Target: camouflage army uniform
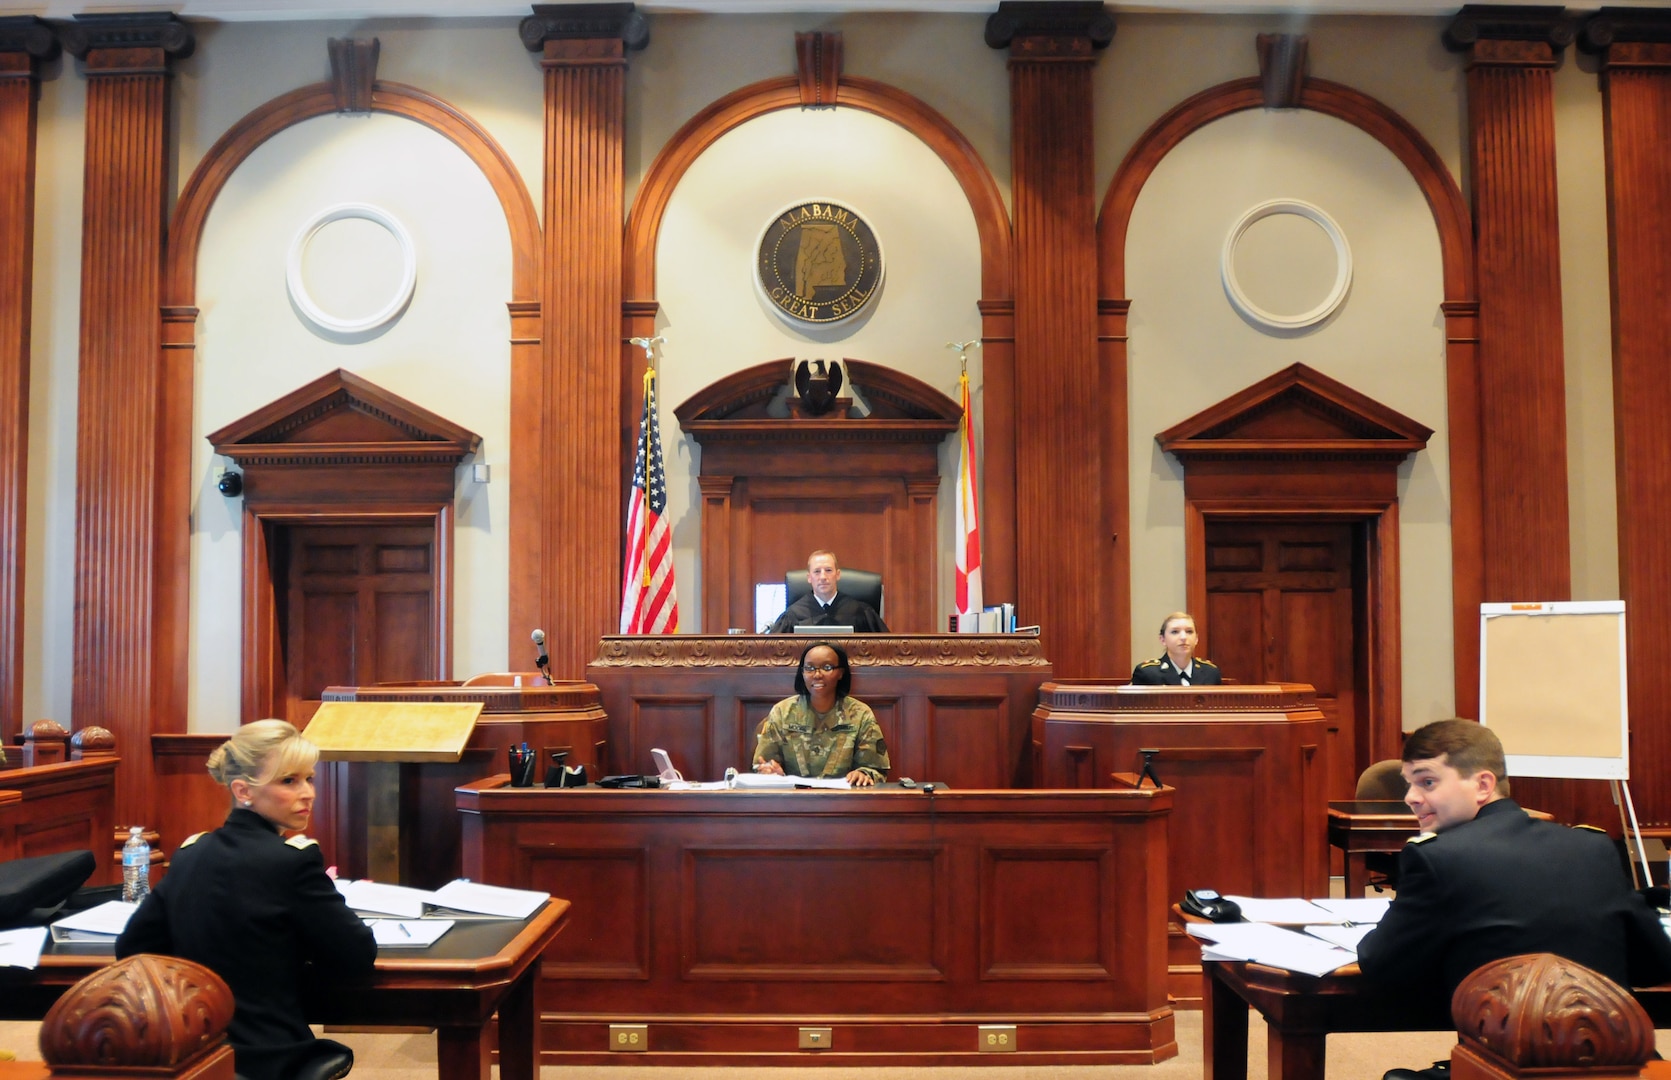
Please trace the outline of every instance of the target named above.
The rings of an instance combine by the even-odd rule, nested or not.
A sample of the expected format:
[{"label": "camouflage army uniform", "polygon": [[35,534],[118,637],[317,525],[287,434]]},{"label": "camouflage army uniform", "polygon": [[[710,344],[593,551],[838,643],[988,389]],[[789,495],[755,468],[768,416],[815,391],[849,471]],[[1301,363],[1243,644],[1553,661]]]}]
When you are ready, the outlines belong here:
[{"label": "camouflage army uniform", "polygon": [[784,699],[775,705],[761,727],[753,761],[779,761],[787,775],[839,778],[858,768],[879,783],[891,766],[884,739],[871,708],[853,697],[842,697],[827,714],[816,713],[805,698],[798,695]]}]

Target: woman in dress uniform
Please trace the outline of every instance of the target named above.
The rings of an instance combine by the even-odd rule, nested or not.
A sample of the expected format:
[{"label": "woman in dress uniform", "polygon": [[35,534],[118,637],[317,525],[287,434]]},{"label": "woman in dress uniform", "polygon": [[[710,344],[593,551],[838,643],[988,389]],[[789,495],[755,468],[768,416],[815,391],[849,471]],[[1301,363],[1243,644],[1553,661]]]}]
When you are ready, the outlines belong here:
[{"label": "woman in dress uniform", "polygon": [[843,776],[855,787],[871,786],[883,778],[891,766],[882,734],[871,708],[849,694],[852,678],[845,650],[828,642],[814,642],[803,651],[795,682],[796,695],[776,703],[761,726],[753,759],[754,771],[768,774],[834,778]]},{"label": "woman in dress uniform", "polygon": [[1195,621],[1189,613],[1180,611],[1169,614],[1163,621],[1159,637],[1165,651],[1161,657],[1141,662],[1134,668],[1130,681],[1134,685],[1220,685],[1222,681],[1220,670],[1210,661],[1193,655],[1197,640]]},{"label": "woman in dress uniform", "polygon": [[236,1009],[228,1033],[240,1079],[289,1080],[308,1074],[306,1063],[343,1046],[314,1038],[305,1020],[301,1003],[304,972],[335,979],[362,977],[370,974],[377,953],[371,930],[346,905],[326,871],[317,842],[299,834],[308,823],[314,797],[313,778],[318,749],[285,720],[266,719],[243,726],[208,758],[208,772],[229,790],[232,807],[223,827],[187,838],[174,856],[167,874],[131,918],[115,949],[119,959],[141,952],[178,956],[209,967],[231,987]]}]

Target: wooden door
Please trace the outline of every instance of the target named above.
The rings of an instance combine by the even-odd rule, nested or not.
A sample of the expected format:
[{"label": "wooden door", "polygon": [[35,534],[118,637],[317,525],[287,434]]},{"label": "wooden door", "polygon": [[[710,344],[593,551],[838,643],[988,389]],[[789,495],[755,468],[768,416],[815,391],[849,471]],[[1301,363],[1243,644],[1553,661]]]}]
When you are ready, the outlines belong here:
[{"label": "wooden door", "polygon": [[1312,683],[1329,732],[1325,778],[1328,799],[1352,798],[1358,772],[1369,763],[1359,761],[1361,746],[1367,750],[1367,711],[1360,703],[1358,670],[1365,670],[1360,627],[1364,609],[1360,548],[1362,527],[1340,522],[1285,523],[1240,521],[1208,523],[1206,530],[1207,633],[1201,653],[1218,664],[1225,677],[1246,683],[1281,681]]},{"label": "wooden door", "polygon": [[434,654],[433,616],[436,587],[434,529],[415,526],[338,525],[285,527],[284,629],[288,714],[293,723],[304,726],[318,707],[324,687],[441,678]]}]

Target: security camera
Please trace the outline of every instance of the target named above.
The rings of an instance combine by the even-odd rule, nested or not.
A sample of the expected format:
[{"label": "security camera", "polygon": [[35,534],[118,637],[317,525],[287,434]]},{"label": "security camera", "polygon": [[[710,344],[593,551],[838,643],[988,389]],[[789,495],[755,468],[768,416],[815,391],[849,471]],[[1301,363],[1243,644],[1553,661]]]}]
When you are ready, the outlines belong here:
[{"label": "security camera", "polygon": [[221,494],[228,498],[236,498],[242,494],[244,485],[241,473],[235,471],[227,470],[221,473],[216,485]]}]

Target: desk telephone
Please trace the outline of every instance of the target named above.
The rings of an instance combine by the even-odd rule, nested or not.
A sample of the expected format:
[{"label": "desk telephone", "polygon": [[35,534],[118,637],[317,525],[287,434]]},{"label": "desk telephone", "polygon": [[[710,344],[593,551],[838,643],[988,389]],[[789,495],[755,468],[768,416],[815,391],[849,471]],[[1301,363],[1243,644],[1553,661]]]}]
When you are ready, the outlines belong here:
[{"label": "desk telephone", "polygon": [[1181,907],[1184,912],[1204,918],[1216,923],[1239,922],[1242,917],[1240,908],[1236,903],[1223,897],[1214,890],[1204,889],[1187,890]]}]

